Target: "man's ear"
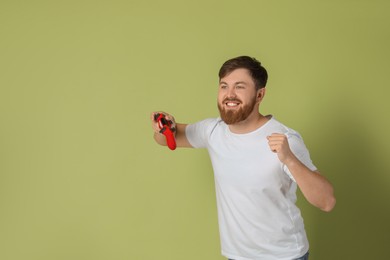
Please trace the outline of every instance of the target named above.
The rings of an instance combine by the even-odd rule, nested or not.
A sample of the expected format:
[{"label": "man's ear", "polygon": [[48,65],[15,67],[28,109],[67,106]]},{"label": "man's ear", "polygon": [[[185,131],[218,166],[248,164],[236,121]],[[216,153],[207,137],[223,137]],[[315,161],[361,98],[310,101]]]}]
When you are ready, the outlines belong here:
[{"label": "man's ear", "polygon": [[261,102],[264,97],[266,92],[266,88],[264,87],[262,88],[258,90],[257,89],[257,94],[256,98],[258,102]]}]

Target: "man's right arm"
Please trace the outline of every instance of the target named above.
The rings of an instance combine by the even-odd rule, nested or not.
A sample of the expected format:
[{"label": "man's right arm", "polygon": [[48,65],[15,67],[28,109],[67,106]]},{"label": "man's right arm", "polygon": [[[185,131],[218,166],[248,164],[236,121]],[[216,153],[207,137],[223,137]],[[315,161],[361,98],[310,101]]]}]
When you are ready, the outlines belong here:
[{"label": "man's right arm", "polygon": [[167,113],[163,112],[153,112],[151,115],[152,127],[154,131],[154,138],[157,143],[164,146],[167,146],[167,144],[165,136],[159,132],[161,130],[160,129],[157,122],[155,121],[154,116],[157,113],[163,113],[166,117],[167,120],[171,120],[173,124],[173,126],[176,129],[174,133],[177,147],[183,147],[192,148],[192,146],[189,142],[186,136],[185,132],[187,125],[188,124],[176,124],[174,117]]}]

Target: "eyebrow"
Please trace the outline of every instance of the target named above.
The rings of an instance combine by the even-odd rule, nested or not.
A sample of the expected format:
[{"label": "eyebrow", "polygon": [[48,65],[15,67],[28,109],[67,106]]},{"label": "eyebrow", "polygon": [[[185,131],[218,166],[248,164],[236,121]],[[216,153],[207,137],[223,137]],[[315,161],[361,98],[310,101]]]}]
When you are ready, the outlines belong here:
[{"label": "eyebrow", "polygon": [[[242,84],[246,85],[248,84],[244,81],[237,81],[239,82],[235,82],[234,85]],[[221,80],[219,84],[224,84],[228,85],[226,82],[222,81]]]}]

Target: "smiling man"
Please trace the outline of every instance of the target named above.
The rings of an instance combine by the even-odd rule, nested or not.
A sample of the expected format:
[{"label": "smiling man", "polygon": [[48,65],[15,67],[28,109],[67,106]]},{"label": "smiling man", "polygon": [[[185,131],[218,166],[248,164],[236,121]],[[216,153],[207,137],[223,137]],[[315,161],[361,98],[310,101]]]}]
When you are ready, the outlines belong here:
[{"label": "smiling man", "polygon": [[309,245],[300,211],[296,205],[296,190],[298,186],[307,200],[315,206],[326,212],[333,210],[335,202],[332,185],[319,172],[312,162],[308,151],[299,133],[279,122],[272,115],[262,115],[259,111],[259,106],[265,95],[268,76],[267,72],[260,62],[248,56],[242,56],[225,61],[219,72],[219,88],[217,101],[220,117],[208,119],[192,124],[176,124],[173,116],[165,112],[153,112],[151,117],[155,141],[162,145],[166,145],[165,137],[159,133],[159,127],[153,114],[162,113],[176,126],[176,142],[178,147],[207,148],[210,156],[214,171],[218,212],[218,218],[222,252],[225,257],[236,260],[277,260],[308,259]]}]

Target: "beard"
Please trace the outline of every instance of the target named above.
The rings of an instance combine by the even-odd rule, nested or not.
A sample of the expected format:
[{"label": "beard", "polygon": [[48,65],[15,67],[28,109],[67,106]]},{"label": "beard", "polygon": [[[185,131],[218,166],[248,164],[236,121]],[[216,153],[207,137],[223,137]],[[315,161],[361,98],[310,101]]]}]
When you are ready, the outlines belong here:
[{"label": "beard", "polygon": [[226,104],[227,101],[234,101],[242,103],[240,100],[236,99],[225,99],[221,105],[218,101],[218,107],[220,114],[222,120],[228,125],[230,125],[238,123],[248,118],[248,117],[252,112],[255,106],[256,102],[256,98],[254,98],[251,102],[243,106],[237,110],[231,109],[226,109],[223,104]]}]

